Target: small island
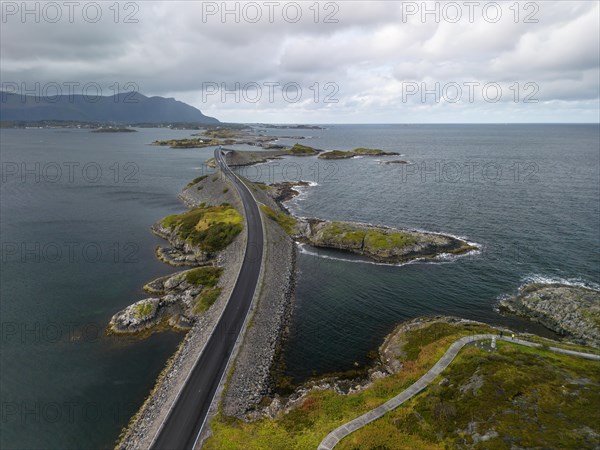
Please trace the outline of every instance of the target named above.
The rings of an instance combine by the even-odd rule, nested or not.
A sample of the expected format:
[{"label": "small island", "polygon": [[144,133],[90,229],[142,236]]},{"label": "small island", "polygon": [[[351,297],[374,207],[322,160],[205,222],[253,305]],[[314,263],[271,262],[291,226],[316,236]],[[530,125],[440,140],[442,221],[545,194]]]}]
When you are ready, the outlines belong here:
[{"label": "small island", "polygon": [[[262,204],[261,209],[270,219],[275,221],[293,238],[298,242],[308,244],[314,247],[336,249],[360,255],[381,263],[396,264],[418,259],[429,259],[445,254],[459,255],[478,250],[477,246],[461,239],[447,235],[343,221],[330,221],[313,218],[300,218],[292,216],[282,203],[299,194],[292,183],[280,183],[271,185],[259,185],[261,189],[266,191],[277,204],[277,210]],[[306,187],[307,183],[303,182],[299,184]]]},{"label": "small island", "polygon": [[400,154],[396,152],[387,152],[383,150],[379,149],[361,148],[356,148],[353,150],[348,151],[336,150],[328,151],[320,154],[318,157],[321,159],[348,159],[359,156],[397,156]]},{"label": "small island", "polygon": [[520,288],[517,295],[500,301],[499,306],[500,312],[517,315],[538,323],[573,342],[595,347],[600,347],[600,291],[584,287],[559,284],[549,284],[531,283]]},{"label": "small island", "polygon": [[312,147],[296,143],[295,145],[290,148],[277,149],[257,151],[244,151],[228,150],[225,158],[229,166],[248,166],[261,163],[265,163],[272,160],[280,159],[284,156],[312,156],[317,155],[322,151]]}]

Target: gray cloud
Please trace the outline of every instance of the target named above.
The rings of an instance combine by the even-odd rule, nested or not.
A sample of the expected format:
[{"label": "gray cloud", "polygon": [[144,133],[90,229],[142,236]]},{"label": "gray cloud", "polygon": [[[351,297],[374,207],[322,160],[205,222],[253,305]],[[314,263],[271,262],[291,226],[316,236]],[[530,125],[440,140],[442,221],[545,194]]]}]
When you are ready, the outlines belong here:
[{"label": "gray cloud", "polygon": [[[226,7],[248,13],[237,23],[234,16],[202,15],[215,6],[220,9],[223,2],[138,2],[137,23],[125,23],[125,3],[121,3],[117,24],[110,3],[102,3],[102,19],[92,24],[79,13],[72,24],[65,19],[50,24],[41,13],[37,24],[33,16],[5,15],[0,29],[1,55],[0,75],[2,82],[33,83],[98,82],[110,94],[109,86],[133,81],[143,94],[173,96],[223,120],[238,121],[407,122],[500,121],[598,121],[600,63],[599,8],[598,2],[531,2],[539,7],[534,16],[536,23],[523,22],[532,9],[521,1],[518,22],[509,3],[501,3],[502,18],[496,23],[484,19],[482,8],[490,2],[480,2],[471,24],[462,1],[462,20],[451,24],[451,2],[430,2],[428,8],[440,8],[439,22],[434,16],[406,15],[422,2],[319,2],[317,22],[312,2],[282,2],[275,8],[273,24],[268,21],[268,8],[264,2],[246,3],[229,2]],[[494,104],[480,98],[450,102],[421,101],[420,94],[402,98],[408,82],[431,89],[451,83],[499,83],[504,96]],[[202,88],[225,82],[230,90],[236,82],[243,86],[254,81],[263,87],[262,97],[255,102],[251,90],[245,90],[237,101],[234,95],[203,95]],[[539,88],[537,105],[515,103],[509,86],[533,81]],[[276,88],[274,102],[269,100],[267,82],[298,83],[302,88],[302,97],[293,103]],[[263,15],[256,24],[246,20],[258,4]],[[303,16],[295,23],[291,20],[299,4]],[[338,22],[323,23],[328,14]],[[3,2],[3,14],[7,3],[21,6],[21,2]],[[339,90],[331,86],[325,90],[325,83],[334,82]],[[326,103],[327,94],[336,103]]]}]

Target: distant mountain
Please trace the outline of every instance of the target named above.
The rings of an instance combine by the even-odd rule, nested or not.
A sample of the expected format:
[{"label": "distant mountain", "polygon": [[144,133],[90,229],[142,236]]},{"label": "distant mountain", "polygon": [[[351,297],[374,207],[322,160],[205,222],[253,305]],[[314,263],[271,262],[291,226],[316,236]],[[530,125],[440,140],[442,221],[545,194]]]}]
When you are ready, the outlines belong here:
[{"label": "distant mountain", "polygon": [[154,97],[147,97],[138,93],[123,93],[112,96],[97,97],[97,100],[89,96],[77,95],[65,95],[54,98],[48,97],[29,96],[4,92],[0,92],[0,121],[30,121],[51,120],[93,122],[115,122],[127,124],[140,123],[173,123],[178,122],[211,124],[219,122],[216,118],[206,116],[198,109],[172,98]]}]

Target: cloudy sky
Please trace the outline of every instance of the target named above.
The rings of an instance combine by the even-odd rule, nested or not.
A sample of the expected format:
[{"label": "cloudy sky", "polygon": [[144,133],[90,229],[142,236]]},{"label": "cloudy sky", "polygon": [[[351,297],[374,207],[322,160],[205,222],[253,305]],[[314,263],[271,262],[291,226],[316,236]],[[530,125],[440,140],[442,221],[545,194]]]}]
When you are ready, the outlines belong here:
[{"label": "cloudy sky", "polygon": [[599,16],[599,1],[580,1],[469,2],[353,1],[319,2],[121,2],[32,3],[2,2],[0,77],[4,88],[17,86],[42,94],[54,95],[58,84],[63,95],[87,89],[91,95],[99,85],[106,96],[118,89],[135,89],[146,95],[176,97],[223,121],[238,122],[372,123],[599,122]]}]

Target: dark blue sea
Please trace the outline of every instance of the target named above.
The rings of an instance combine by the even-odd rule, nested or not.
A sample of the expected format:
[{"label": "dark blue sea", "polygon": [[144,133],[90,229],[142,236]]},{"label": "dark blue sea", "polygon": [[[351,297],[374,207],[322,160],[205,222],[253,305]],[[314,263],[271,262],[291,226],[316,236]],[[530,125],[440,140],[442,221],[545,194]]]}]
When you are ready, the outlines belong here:
[{"label": "dark blue sea", "polygon": [[[284,352],[287,373],[298,381],[316,374],[352,368],[367,361],[367,355],[399,321],[420,315],[449,314],[546,334],[545,330],[515,319],[502,318],[494,309],[499,297],[511,294],[528,281],[559,281],[596,287],[600,285],[600,134],[599,125],[332,125],[323,130],[264,130],[266,134],[307,137],[302,140],[282,138],[283,144],[297,142],[323,149],[380,148],[402,156],[326,161],[311,157],[291,157],[240,170],[249,178],[265,182],[304,180],[312,183],[287,205],[297,215],[327,219],[348,220],[453,234],[477,244],[481,250],[468,255],[394,266],[372,264],[332,252],[301,247],[298,259],[298,282],[290,333]],[[145,398],[156,377],[183,335],[163,332],[144,339],[107,337],[103,331],[112,314],[144,296],[142,285],[150,280],[175,270],[155,260],[154,248],[161,243],[148,229],[158,218],[184,210],[176,195],[189,180],[206,172],[204,161],[212,155],[213,149],[171,149],[147,145],[157,139],[189,137],[192,132],[141,128],[138,133],[91,133],[87,130],[1,130],[0,139],[2,174],[0,205],[1,258],[0,311],[2,326],[0,357],[2,409],[0,447],[4,449],[88,449],[111,448],[120,431]],[[409,165],[383,163],[394,159],[408,160]]]}]

